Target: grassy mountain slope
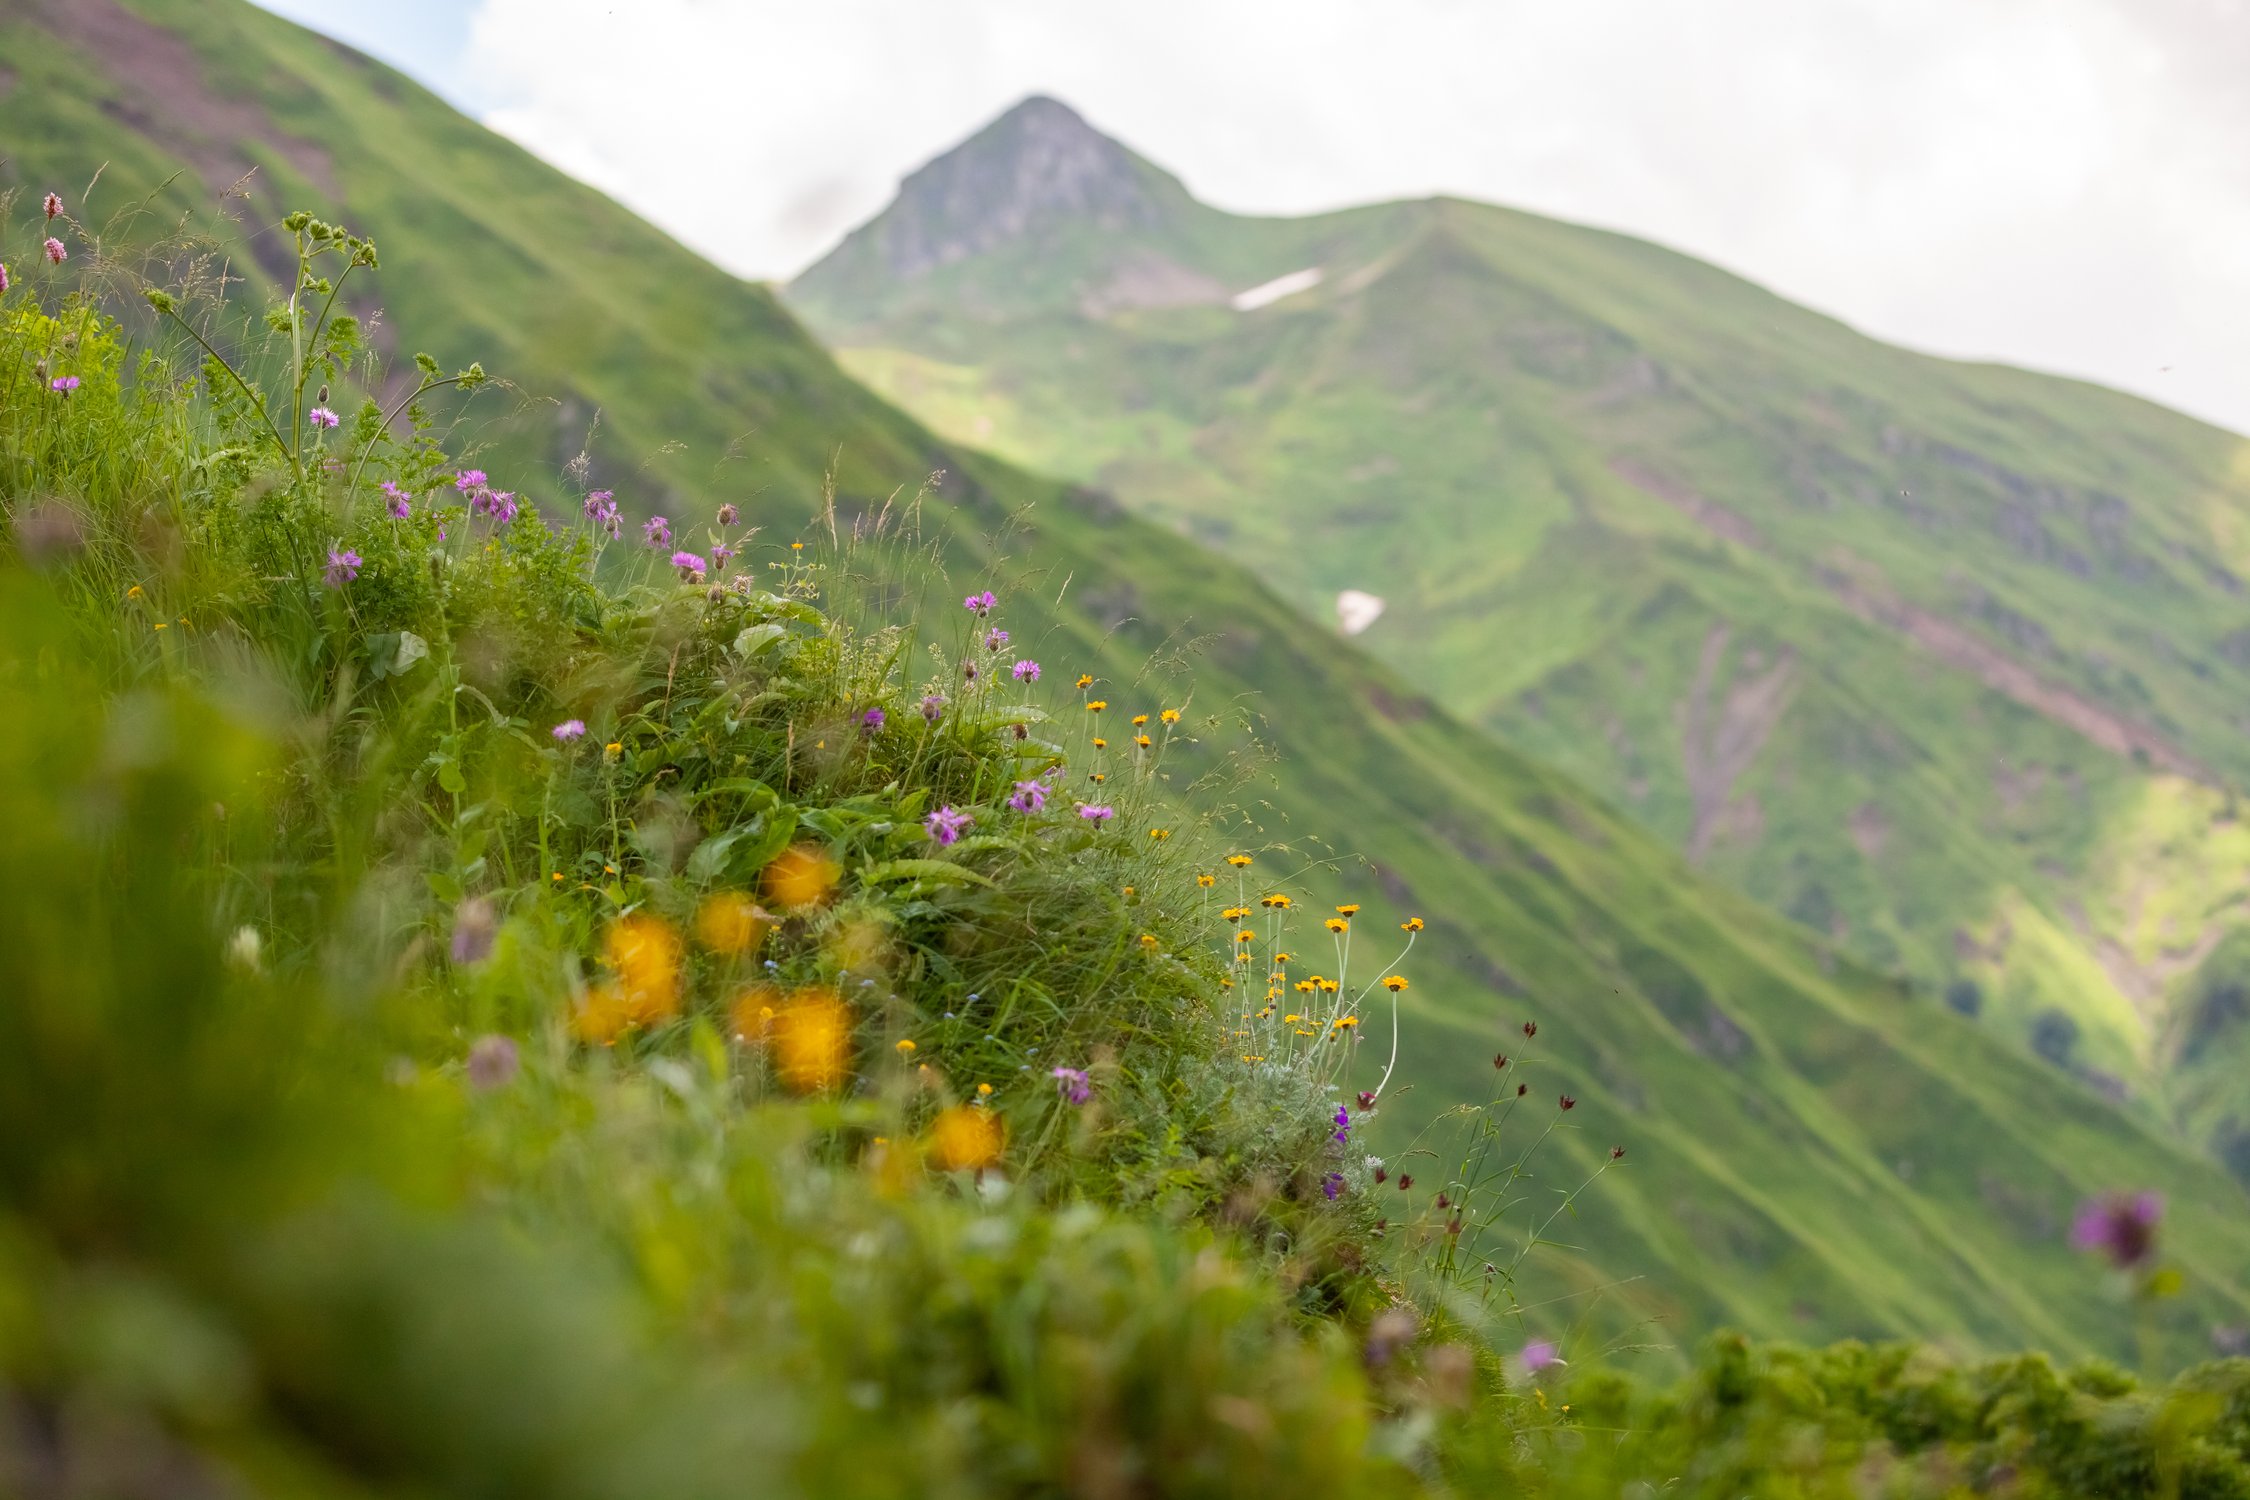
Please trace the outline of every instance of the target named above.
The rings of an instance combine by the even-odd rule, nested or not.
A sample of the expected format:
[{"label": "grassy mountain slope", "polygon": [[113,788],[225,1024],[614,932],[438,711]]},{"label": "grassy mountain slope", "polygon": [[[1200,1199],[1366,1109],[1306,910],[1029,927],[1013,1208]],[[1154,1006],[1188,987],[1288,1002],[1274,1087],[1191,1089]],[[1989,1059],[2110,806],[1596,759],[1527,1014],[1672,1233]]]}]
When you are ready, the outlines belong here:
[{"label": "grassy mountain slope", "polygon": [[[0,111],[14,185],[62,184],[88,226],[148,195],[154,210],[74,252],[128,270],[159,227],[209,201],[252,162],[261,171],[218,241],[239,269],[261,276],[281,205],[308,205],[375,237],[385,258],[364,309],[398,352],[427,348],[450,366],[476,357],[519,383],[519,397],[472,407],[491,470],[538,476],[578,450],[598,408],[591,475],[639,507],[681,516],[728,499],[787,535],[816,510],[820,474],[839,453],[839,508],[847,518],[933,467],[949,471],[927,518],[945,537],[955,593],[968,578],[1043,600],[1017,616],[1051,671],[1101,673],[1121,707],[1134,701],[1140,663],[1183,630],[1213,633],[1194,666],[1199,702],[1245,702],[1292,755],[1256,793],[1244,842],[1325,840],[1368,857],[1334,880],[1384,921],[1418,910],[1432,921],[1408,1003],[1404,1066],[1417,1087],[1378,1124],[1398,1150],[1403,1120],[1477,1094],[1526,1015],[1540,1019],[1552,1087],[1581,1097],[1564,1155],[1583,1167],[1616,1138],[1632,1153],[1577,1222],[1578,1253],[1546,1258],[1536,1280],[1548,1292],[1612,1285],[1600,1321],[1664,1317],[1663,1338],[1725,1322],[1804,1338],[1901,1330],[1988,1348],[2037,1343],[2064,1352],[2129,1349],[2128,1310],[2102,1301],[2061,1233],[2080,1195],[2123,1184],[2158,1186],[2174,1202],[2173,1246],[2191,1290],[2164,1308],[2159,1335],[2168,1358],[2201,1351],[2214,1327],[2250,1320],[2250,1225],[2228,1180],[2087,1092],[2028,1064],[1936,1005],[1833,958],[1806,933],[1721,890],[1561,776],[1502,749],[1352,646],[1310,629],[1252,569],[1110,504],[944,443],[843,376],[764,289],[730,279],[388,71],[241,4],[4,1],[0,45],[10,70]],[[1028,506],[1030,521],[1004,552],[991,538]],[[1289,871],[1299,858],[1275,850],[1259,866]],[[106,162],[90,204],[78,190]]]},{"label": "grassy mountain slope", "polygon": [[[790,297],[858,374],[950,435],[1090,484],[1251,567],[1317,619],[1349,588],[1387,601],[1362,641],[1454,711],[1581,778],[1709,872],[2084,1075],[2224,1145],[2250,1126],[2250,1099],[2209,1114],[2172,1087],[2166,1037],[2196,967],[2250,909],[2232,788],[2250,769],[2241,696],[2250,683],[2250,445],[2148,403],[2073,382],[1928,358],[1883,345],[1707,265],[1645,243],[1470,202],[1384,204],[1295,221],[1216,212],[1051,101],[1032,101],[908,181],[896,203],[793,284]],[[1075,200],[1051,203],[1026,186],[1026,162],[1081,161]],[[978,195],[1016,233],[961,239],[953,223]],[[1315,269],[1317,284],[1240,309],[1229,296]],[[1135,211],[1083,212],[1100,179]]]}]

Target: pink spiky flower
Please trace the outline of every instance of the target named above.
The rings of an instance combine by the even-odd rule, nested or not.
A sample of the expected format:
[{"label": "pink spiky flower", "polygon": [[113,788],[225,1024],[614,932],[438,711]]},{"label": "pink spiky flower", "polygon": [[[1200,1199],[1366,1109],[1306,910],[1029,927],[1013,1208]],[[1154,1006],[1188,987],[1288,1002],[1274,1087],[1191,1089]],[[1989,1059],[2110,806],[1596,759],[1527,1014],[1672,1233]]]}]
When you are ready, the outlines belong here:
[{"label": "pink spiky flower", "polygon": [[51,263],[59,265],[68,258],[67,248],[59,238],[49,237],[44,241],[44,251]]},{"label": "pink spiky flower", "polygon": [[63,200],[55,192],[49,192],[45,195],[43,205],[45,218],[50,221],[59,216],[63,210]]}]

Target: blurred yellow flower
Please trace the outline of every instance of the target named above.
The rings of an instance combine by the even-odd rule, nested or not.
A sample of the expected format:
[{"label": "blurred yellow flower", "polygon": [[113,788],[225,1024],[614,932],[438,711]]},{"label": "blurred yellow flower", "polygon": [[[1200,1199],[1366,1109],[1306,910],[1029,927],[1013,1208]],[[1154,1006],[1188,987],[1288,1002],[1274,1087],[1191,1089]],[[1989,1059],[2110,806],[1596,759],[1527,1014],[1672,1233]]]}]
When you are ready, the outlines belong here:
[{"label": "blurred yellow flower", "polygon": [[571,1034],[578,1040],[591,1045],[610,1045],[628,1024],[627,1010],[617,986],[603,981],[592,986],[573,1008],[569,1023]]},{"label": "blurred yellow flower", "polygon": [[730,1005],[730,1019],[733,1035],[744,1043],[759,1044],[768,1039],[780,997],[778,991],[769,986],[754,986],[740,991]]},{"label": "blurred yellow flower", "polygon": [[794,995],[777,1008],[771,1024],[772,1051],[777,1074],[786,1087],[797,1093],[827,1092],[841,1085],[849,1074],[853,1022],[850,1010],[831,990],[809,989]]},{"label": "blurred yellow flower", "polygon": [[1145,726],[1149,720],[1149,714],[1143,713],[1132,717],[1130,723],[1136,727]]},{"label": "blurred yellow flower", "polygon": [[1091,686],[1094,680],[1090,674],[1082,674],[1076,681],[1076,687],[1081,690]]},{"label": "blurred yellow flower", "polygon": [[1215,883],[1215,877],[1206,873],[1199,873],[1196,877],[1197,885],[1202,888],[1211,888]]},{"label": "blurred yellow flower", "polygon": [[697,938],[708,950],[737,957],[755,951],[763,941],[769,929],[766,915],[746,893],[728,891],[713,893],[700,905],[696,921]]},{"label": "blurred yellow flower", "polygon": [[1293,903],[1292,898],[1283,893],[1272,893],[1261,898],[1261,904],[1271,909],[1289,909]]},{"label": "blurred yellow flower", "polygon": [[680,1007],[679,976],[683,945],[679,936],[660,916],[636,911],[611,924],[605,940],[605,956],[617,978],[629,1022],[638,1025],[651,1025],[677,1014]]},{"label": "blurred yellow flower", "polygon": [[1422,931],[1425,925],[1423,919],[1418,916],[1413,916],[1401,925],[1402,930],[1412,933]]},{"label": "blurred yellow flower", "polygon": [[931,1124],[928,1140],[928,1160],[941,1171],[979,1170],[999,1164],[1005,1145],[1005,1125],[1000,1115],[990,1110],[956,1105],[940,1113]]},{"label": "blurred yellow flower", "polygon": [[1105,749],[1109,746],[1106,739],[1099,737],[1095,737],[1092,741],[1093,747],[1097,749]]},{"label": "blurred yellow flower", "polygon": [[837,864],[825,850],[816,845],[799,844],[777,856],[763,871],[764,888],[768,898],[784,909],[796,910],[823,904],[833,892],[840,874]]},{"label": "blurred yellow flower", "polygon": [[1246,854],[1233,854],[1226,857],[1225,862],[1230,866],[1237,868],[1247,867],[1253,863],[1253,857]]},{"label": "blurred yellow flower", "polygon": [[1177,723],[1182,715],[1178,709],[1164,709],[1160,715],[1161,722],[1167,725],[1171,725]]},{"label": "blurred yellow flower", "polygon": [[895,1044],[895,1049],[903,1056],[913,1054],[917,1049],[917,1045],[912,1039],[902,1039]]},{"label": "blurred yellow flower", "polygon": [[1168,839],[1171,835],[1171,830],[1163,828],[1151,828],[1148,835],[1152,840],[1161,841]]},{"label": "blurred yellow flower", "polygon": [[1347,932],[1349,928],[1349,921],[1342,917],[1331,917],[1325,921],[1324,925],[1329,932],[1339,934]]},{"label": "blurred yellow flower", "polygon": [[1109,706],[1106,700],[1094,699],[1087,702],[1086,707],[1089,711],[1097,714],[1105,710]]},{"label": "blurred yellow flower", "polygon": [[1382,982],[1385,989],[1394,994],[1410,988],[1409,981],[1402,975],[1392,975],[1386,977]]}]

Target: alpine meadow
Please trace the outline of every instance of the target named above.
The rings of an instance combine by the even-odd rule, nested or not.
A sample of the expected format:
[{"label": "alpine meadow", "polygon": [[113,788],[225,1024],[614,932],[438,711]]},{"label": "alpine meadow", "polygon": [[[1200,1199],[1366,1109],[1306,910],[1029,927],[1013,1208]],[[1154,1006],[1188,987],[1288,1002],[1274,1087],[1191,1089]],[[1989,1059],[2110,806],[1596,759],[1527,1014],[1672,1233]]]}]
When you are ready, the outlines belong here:
[{"label": "alpine meadow", "polygon": [[2250,511],[2241,441],[2104,390],[1903,354],[1654,247],[1463,202],[1390,205],[1297,222],[1223,215],[1053,101],[1032,100],[907,182],[898,203],[785,291],[733,277],[373,59],[237,0],[0,0],[0,1055],[0,1489],[32,1496],[1233,1496],[1276,1485],[1383,1495],[2250,1495],[2250,1257],[2237,771],[2235,527]]}]

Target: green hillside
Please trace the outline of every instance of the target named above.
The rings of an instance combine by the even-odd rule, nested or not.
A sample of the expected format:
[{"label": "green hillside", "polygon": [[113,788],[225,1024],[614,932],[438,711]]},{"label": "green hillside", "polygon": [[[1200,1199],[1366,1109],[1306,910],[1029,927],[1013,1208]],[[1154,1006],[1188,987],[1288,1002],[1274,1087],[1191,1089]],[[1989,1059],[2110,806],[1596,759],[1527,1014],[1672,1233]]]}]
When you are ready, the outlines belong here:
[{"label": "green hillside", "polygon": [[[1148,659],[1181,648],[1200,711],[1240,704],[1286,756],[1239,797],[1245,820],[1222,831],[1317,898],[1364,901],[1382,923],[1425,915],[1400,1068],[1415,1085],[1374,1124],[1386,1151],[1447,1103],[1484,1096],[1494,1055],[1538,1019],[1541,1087],[1580,1099],[1535,1198],[1572,1182],[1616,1141],[1629,1155],[1571,1226],[1576,1252],[1539,1258],[1531,1296],[1602,1289],[1594,1323],[1670,1342],[1723,1323],[1798,1338],[1908,1332],[1971,1348],[2131,1353],[2134,1314],[2102,1296],[2063,1236],[2078,1199],[2116,1186],[2154,1187],[2173,1203],[2168,1246],[2189,1281],[2149,1330],[2168,1364],[2250,1318],[2250,1219],[2228,1178],[2139,1120],[1967,1025],[1938,1002],[1836,959],[1826,943],[1695,874],[1680,856],[1552,771],[1471,726],[1486,699],[1434,699],[1291,609],[1288,548],[1202,548],[1092,492],[1042,480],[932,434],[844,376],[765,289],[731,279],[380,66],[239,3],[0,3],[0,138],[8,141],[9,265],[22,268],[37,192],[54,183],[66,194],[73,274],[124,290],[136,271],[193,269],[177,250],[149,259],[183,221],[206,229],[248,306],[287,264],[280,213],[305,206],[375,239],[383,264],[345,297],[397,368],[421,349],[450,369],[474,358],[515,385],[475,397],[457,434],[487,444],[473,458],[555,516],[571,509],[560,471],[584,448],[583,480],[682,527],[725,501],[787,538],[814,518],[832,456],[842,527],[944,469],[923,514],[946,559],[929,595],[991,585],[1011,597],[1014,627],[1055,674],[1094,673],[1120,708],[1155,708]],[[1709,548],[1684,534],[1645,539],[1651,560]],[[1365,857],[1323,874],[1320,849]],[[1559,1321],[1586,1311],[1578,1300],[1539,1313]],[[253,165],[247,196],[220,197]]]},{"label": "green hillside", "polygon": [[947,435],[1116,494],[1129,508],[1244,564],[1315,620],[1334,622],[1344,589],[1384,601],[1359,642],[1457,715],[1587,784],[1702,869],[1882,969],[2239,1161],[2250,1145],[2250,1097],[2175,1078],[2172,1037],[2200,966],[2250,912],[2250,846],[2231,791],[2249,773],[2250,443],[2141,401],[2074,382],[1930,358],[1880,344],[1712,267],[1633,239],[1453,199],[1387,204],[1291,221],[1220,213],[1053,101],[1033,100],[908,180],[895,203],[792,285],[789,296],[852,371]]}]

